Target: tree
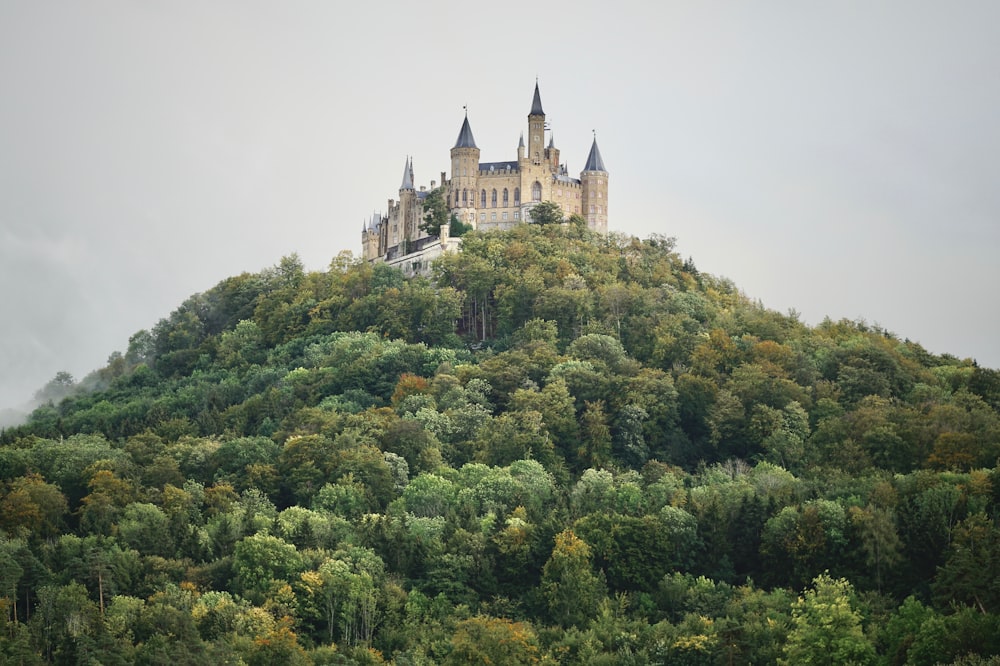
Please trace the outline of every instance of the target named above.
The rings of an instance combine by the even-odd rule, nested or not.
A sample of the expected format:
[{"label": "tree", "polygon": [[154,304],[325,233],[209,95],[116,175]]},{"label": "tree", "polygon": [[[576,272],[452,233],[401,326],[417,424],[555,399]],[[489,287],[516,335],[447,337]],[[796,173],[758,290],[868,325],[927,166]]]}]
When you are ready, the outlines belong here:
[{"label": "tree", "polygon": [[258,534],[246,538],[236,544],[232,565],[236,587],[252,599],[261,601],[271,585],[273,581],[291,581],[304,567],[302,559],[294,546],[277,537]]},{"label": "tree", "polygon": [[429,235],[437,237],[441,235],[441,227],[450,223],[450,214],[445,197],[443,188],[437,188],[430,191],[423,200],[423,220],[420,225],[420,229]]},{"label": "tree", "polygon": [[813,580],[814,588],[805,592],[792,607],[792,626],[785,648],[785,659],[778,663],[790,665],[825,665],[836,666],[846,664],[872,664],[875,660],[875,649],[863,632],[860,613],[852,607],[853,588],[846,579],[834,579],[826,574],[822,574]]},{"label": "tree", "polygon": [[974,605],[981,613],[995,613],[1000,606],[1000,532],[989,517],[981,513],[976,513],[955,526],[946,562],[938,571],[933,587],[937,599],[943,606],[955,603]]},{"label": "tree", "polygon": [[532,224],[543,225],[559,224],[563,222],[564,218],[564,214],[562,209],[557,203],[550,201],[544,201],[533,206],[530,211],[530,220]]},{"label": "tree", "polygon": [[448,656],[446,664],[508,664],[513,666],[539,663],[539,650],[535,633],[529,623],[511,621],[507,619],[478,615],[458,623],[452,639],[452,651]]},{"label": "tree", "polygon": [[543,570],[542,589],[552,617],[564,627],[581,626],[596,613],[599,601],[605,596],[604,582],[591,570],[591,548],[570,529],[556,535],[553,551]]}]

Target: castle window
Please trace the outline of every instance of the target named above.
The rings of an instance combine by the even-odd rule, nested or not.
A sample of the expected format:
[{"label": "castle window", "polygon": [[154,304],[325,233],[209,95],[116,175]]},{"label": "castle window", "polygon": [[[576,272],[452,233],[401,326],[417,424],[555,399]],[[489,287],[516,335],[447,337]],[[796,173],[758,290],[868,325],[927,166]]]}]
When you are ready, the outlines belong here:
[{"label": "castle window", "polygon": [[481,213],[480,216],[480,220],[481,222],[485,222],[486,220],[486,213]]},{"label": "castle window", "polygon": [[498,194],[496,189],[493,189],[491,193],[491,207],[495,208],[496,206],[497,208],[497,194]]},{"label": "castle window", "polygon": [[506,207],[509,205],[509,197],[508,195],[509,193],[507,188],[504,188],[503,193],[503,206]]},{"label": "castle window", "polygon": [[518,211],[514,211],[513,216],[514,220],[519,220],[520,218],[520,212]]},{"label": "castle window", "polygon": [[540,182],[536,181],[532,187],[532,201],[541,201],[542,193],[542,187]]},{"label": "castle window", "polygon": [[462,200],[463,204],[466,204],[468,200],[468,193],[467,189],[463,189],[462,192]]},{"label": "castle window", "polygon": [[502,214],[502,217],[503,221],[507,221],[508,219],[508,212],[504,211]]},{"label": "castle window", "polygon": [[595,213],[595,207],[594,205],[590,205],[590,212],[591,214]]},{"label": "castle window", "polygon": [[514,205],[516,206],[520,205],[520,189],[515,187],[514,192]]},{"label": "castle window", "polygon": [[481,202],[480,207],[485,209],[486,205],[486,199],[487,195],[485,190],[484,188],[481,192]]},{"label": "castle window", "polygon": [[496,222],[497,218],[497,216],[495,212],[491,213],[491,220],[492,222]]}]

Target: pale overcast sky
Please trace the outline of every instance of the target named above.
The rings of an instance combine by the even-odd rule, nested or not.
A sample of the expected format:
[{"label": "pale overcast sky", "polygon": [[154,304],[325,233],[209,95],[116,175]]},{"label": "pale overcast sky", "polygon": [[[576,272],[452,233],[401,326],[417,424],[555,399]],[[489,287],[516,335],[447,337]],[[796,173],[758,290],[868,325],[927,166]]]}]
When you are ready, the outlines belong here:
[{"label": "pale overcast sky", "polygon": [[1000,265],[995,258],[1000,241],[1000,2],[799,2],[436,2],[65,1],[0,0],[0,407],[19,405],[61,369],[82,377],[195,292],[204,291],[229,275],[261,269],[296,251],[311,269],[323,269],[340,250],[359,252],[361,223],[397,194],[404,161],[411,154],[418,185],[441,179],[466,106],[483,161],[514,159],[536,77],[557,145],[572,174],[581,169],[594,129],[610,176],[610,227],[627,234],[676,236],[679,251],[707,272],[729,277],[750,296],[781,312],[793,308],[811,325],[829,317],[865,318],[929,348],[1000,368]]}]

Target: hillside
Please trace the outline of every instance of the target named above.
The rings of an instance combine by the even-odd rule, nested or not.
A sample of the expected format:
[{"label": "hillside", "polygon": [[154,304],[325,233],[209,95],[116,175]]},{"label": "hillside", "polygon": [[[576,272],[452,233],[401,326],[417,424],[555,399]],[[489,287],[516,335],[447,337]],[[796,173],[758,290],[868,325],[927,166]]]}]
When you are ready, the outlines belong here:
[{"label": "hillside", "polygon": [[771,310],[677,256],[672,239],[594,235],[577,227],[522,225],[506,233],[466,234],[462,253],[442,257],[429,281],[339,256],[326,272],[307,272],[294,256],[261,273],[234,276],[191,298],[151,330],[137,332],[107,366],[0,437],[0,597],[7,611],[0,652],[11,663],[169,663],[635,663],[788,663],[985,664],[1000,651],[1000,466],[1000,372],[926,349],[862,321],[826,321],[815,328]]}]

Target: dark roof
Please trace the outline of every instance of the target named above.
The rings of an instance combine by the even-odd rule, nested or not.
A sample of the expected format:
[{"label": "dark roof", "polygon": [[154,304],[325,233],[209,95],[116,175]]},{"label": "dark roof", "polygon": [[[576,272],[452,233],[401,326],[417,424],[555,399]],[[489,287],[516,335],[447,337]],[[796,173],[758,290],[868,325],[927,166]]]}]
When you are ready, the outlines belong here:
[{"label": "dark roof", "polygon": [[405,164],[402,182],[400,189],[403,190],[410,190],[414,189],[413,178],[412,165],[409,157],[408,157]]},{"label": "dark roof", "polygon": [[468,119],[467,115],[466,115],[459,135],[454,148],[477,148]]},{"label": "dark roof", "polygon": [[540,98],[539,88],[536,80],[536,87],[535,85],[534,93],[531,110],[528,116],[541,115],[545,115]]},{"label": "dark roof", "polygon": [[583,171],[606,171],[595,137]]},{"label": "dark roof", "polygon": [[487,163],[479,163],[478,167],[479,171],[502,171],[509,168],[512,171],[518,171],[518,161],[514,161],[493,162]]}]

